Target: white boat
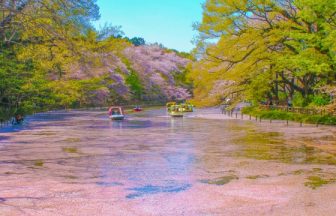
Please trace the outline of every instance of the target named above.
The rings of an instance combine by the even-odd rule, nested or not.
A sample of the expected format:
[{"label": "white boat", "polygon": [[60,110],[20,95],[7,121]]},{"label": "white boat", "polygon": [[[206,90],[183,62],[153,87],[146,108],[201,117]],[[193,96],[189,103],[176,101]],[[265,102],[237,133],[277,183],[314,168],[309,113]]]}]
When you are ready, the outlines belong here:
[{"label": "white boat", "polygon": [[124,111],[122,107],[117,107],[118,106],[114,107],[110,107],[109,110],[109,118],[112,120],[124,120],[125,116]]}]

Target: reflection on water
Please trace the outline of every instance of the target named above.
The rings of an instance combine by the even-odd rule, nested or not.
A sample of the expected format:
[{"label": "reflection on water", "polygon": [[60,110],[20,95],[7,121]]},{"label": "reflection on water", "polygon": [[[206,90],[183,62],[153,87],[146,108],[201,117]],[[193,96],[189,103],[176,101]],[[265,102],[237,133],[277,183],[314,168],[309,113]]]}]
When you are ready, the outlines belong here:
[{"label": "reflection on water", "polygon": [[117,182],[104,182],[98,181],[100,182],[96,182],[97,185],[106,187],[117,186],[121,186],[124,184]]},{"label": "reflection on water", "polygon": [[161,186],[146,185],[141,187],[129,188],[127,189],[134,192],[128,195],[125,197],[130,199],[139,197],[150,194],[165,193],[175,193],[179,192],[184,191],[191,187],[191,185],[189,184],[170,184]]},{"label": "reflection on water", "polygon": [[124,129],[138,129],[142,128],[159,127],[167,127],[170,125],[166,122],[153,122],[149,120],[133,119],[125,119],[127,120],[119,121],[111,121],[111,127],[115,128]]},{"label": "reflection on water", "polygon": [[[3,167],[3,171],[8,176],[15,176],[19,173],[24,173],[27,180],[36,176],[73,184],[90,184],[102,187],[123,187],[127,198],[133,199],[139,197],[161,193],[178,193],[188,190],[196,183],[211,185],[224,185],[239,179],[234,171],[223,175],[223,170],[233,169],[227,163],[228,158],[241,163],[241,158],[250,158],[260,160],[273,160],[286,163],[301,164],[336,164],[335,156],[313,147],[289,144],[281,133],[273,132],[260,132],[252,122],[204,120],[191,118],[167,118],[164,109],[160,109],[129,116],[126,121],[111,121],[101,112],[81,112],[51,113],[47,115],[38,115],[30,118],[20,131],[10,133],[9,129],[3,130],[0,142],[0,163]],[[249,177],[257,180],[258,175]]]},{"label": "reflection on water", "polygon": [[241,148],[239,150],[236,154],[237,156],[241,156],[263,160],[275,160],[287,163],[310,164],[308,163],[319,164],[327,164],[332,165],[336,164],[336,158],[334,154],[328,153],[316,148],[311,146],[302,145],[289,145],[283,138],[282,134],[275,132],[263,132],[252,130],[246,130],[245,135],[234,140],[234,143],[238,144]]},{"label": "reflection on water", "polygon": [[227,175],[229,176],[225,176],[214,179],[208,179],[202,180],[199,182],[210,184],[219,185],[223,185],[228,183],[232,181],[232,180],[236,180],[239,179],[237,176],[233,175]]}]

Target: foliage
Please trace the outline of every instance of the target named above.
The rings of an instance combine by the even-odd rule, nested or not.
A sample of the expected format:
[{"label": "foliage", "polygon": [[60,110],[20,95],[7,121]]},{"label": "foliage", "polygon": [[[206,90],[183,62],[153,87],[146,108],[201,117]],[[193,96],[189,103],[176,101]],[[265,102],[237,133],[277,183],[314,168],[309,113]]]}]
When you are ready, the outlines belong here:
[{"label": "foliage", "polygon": [[312,104],[316,105],[317,106],[321,106],[328,105],[330,103],[331,99],[329,95],[325,95],[321,94],[319,95],[315,95],[312,100]]},{"label": "foliage", "polygon": [[123,33],[120,26],[114,26],[107,24],[99,29],[92,28],[91,22],[99,19],[99,9],[95,0],[45,0],[41,1],[21,0],[2,0],[0,6],[0,119],[6,119],[17,113],[24,114],[39,111],[62,108],[72,108],[90,106],[105,106],[115,103],[129,103],[143,99],[150,100],[167,100],[173,98],[186,98],[190,96],[188,92],[189,85],[184,84],[183,75],[177,76],[185,73],[185,67],[189,60],[165,48],[152,45],[146,47],[144,38],[136,37],[131,39],[123,38]]},{"label": "foliage", "polygon": [[[317,99],[321,94],[331,95],[335,92],[336,40],[336,18],[335,14],[336,4],[334,0],[292,0],[284,1],[270,0],[264,1],[256,0],[246,1],[218,0],[207,0],[204,6],[203,19],[196,27],[200,33],[194,54],[199,60],[192,65],[190,76],[194,83],[194,91],[195,99],[201,101],[208,100],[215,104],[229,98],[237,101],[248,100],[257,102],[266,101],[272,101],[276,104],[286,104],[292,99],[296,104],[304,106],[313,105],[324,105],[329,101]],[[219,82],[231,84],[229,85],[222,84],[219,89]]]},{"label": "foliage", "polygon": [[332,125],[336,125],[336,116],[330,115],[329,114],[321,115],[316,114],[316,115],[307,114],[299,113],[295,113],[277,110],[267,110],[261,109],[257,107],[247,107],[243,109],[243,113],[258,117],[264,119],[281,120],[285,120],[301,122],[306,123]]},{"label": "foliage", "polygon": [[182,100],[190,97],[189,89],[189,85],[185,84],[183,80],[178,80],[178,74],[183,74],[186,66],[190,61],[187,59],[180,57],[175,53],[155,45],[144,45],[146,46],[129,47],[124,50],[124,54],[127,58],[128,67],[130,71],[136,71],[143,86],[143,91],[142,100],[157,100],[161,101],[170,100]]},{"label": "foliage", "polygon": [[134,45],[137,46],[142,46],[146,44],[145,40],[143,38],[139,37],[134,37],[128,40]]},{"label": "foliage", "polygon": [[130,87],[130,89],[135,98],[139,100],[141,99],[141,96],[143,92],[143,88],[139,76],[135,71],[131,71],[131,72],[126,79],[126,85],[127,83]]},{"label": "foliage", "polygon": [[99,40],[103,40],[107,39],[111,37],[116,38],[122,38],[124,34],[124,33],[121,28],[123,27],[119,26],[115,26],[106,23],[104,26],[99,28],[98,33],[98,38]]}]

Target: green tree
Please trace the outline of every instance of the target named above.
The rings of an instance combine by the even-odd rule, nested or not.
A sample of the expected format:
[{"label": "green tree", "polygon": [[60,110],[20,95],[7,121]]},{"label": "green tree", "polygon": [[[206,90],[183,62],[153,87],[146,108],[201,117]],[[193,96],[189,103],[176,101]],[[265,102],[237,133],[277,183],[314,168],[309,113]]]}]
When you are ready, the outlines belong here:
[{"label": "green tree", "polygon": [[134,37],[130,39],[130,41],[133,45],[138,46],[142,46],[146,44],[145,40],[143,38],[139,37]]},{"label": "green tree", "polygon": [[131,70],[131,73],[127,76],[126,80],[126,84],[130,86],[131,93],[135,99],[140,100],[142,99],[143,89],[143,87],[140,79],[138,74],[133,70]]},{"label": "green tree", "polygon": [[[195,52],[202,59],[193,65],[191,75],[194,80],[196,91],[198,87],[205,89],[207,97],[213,97],[212,93],[216,84],[215,80],[231,81],[229,85],[221,87],[226,90],[218,92],[226,94],[219,98],[231,97],[233,93],[238,93],[236,99],[241,100],[247,99],[253,101],[272,100],[276,103],[286,103],[280,100],[284,94],[286,99],[293,97],[299,93],[304,99],[306,105],[310,103],[313,97],[322,94],[321,86],[330,85],[335,85],[335,37],[331,38],[331,35],[335,35],[335,16],[336,6],[335,1],[329,0],[325,1],[299,0],[280,1],[272,0],[233,1],[229,0],[209,0],[205,3],[202,23],[196,26],[200,32],[200,35],[197,48]],[[206,86],[207,81],[210,86]]]}]

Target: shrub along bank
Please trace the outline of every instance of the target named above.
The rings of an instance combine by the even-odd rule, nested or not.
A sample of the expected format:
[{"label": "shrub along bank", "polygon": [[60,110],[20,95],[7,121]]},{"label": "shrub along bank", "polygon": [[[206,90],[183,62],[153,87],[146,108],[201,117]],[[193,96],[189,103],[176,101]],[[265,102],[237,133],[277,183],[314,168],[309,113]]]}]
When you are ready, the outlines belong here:
[{"label": "shrub along bank", "polygon": [[258,107],[247,107],[242,109],[242,113],[258,117],[263,119],[282,120],[286,120],[299,122],[317,124],[332,125],[336,125],[336,116],[329,114],[319,115],[321,114],[309,114],[297,113],[279,110],[266,110],[262,108]]}]

